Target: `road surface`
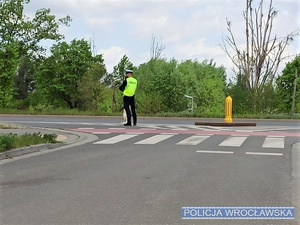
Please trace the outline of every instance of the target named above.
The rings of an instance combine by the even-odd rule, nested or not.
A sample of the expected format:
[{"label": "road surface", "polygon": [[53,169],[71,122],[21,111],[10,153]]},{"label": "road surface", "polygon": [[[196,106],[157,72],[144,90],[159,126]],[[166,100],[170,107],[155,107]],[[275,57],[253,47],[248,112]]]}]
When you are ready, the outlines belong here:
[{"label": "road surface", "polygon": [[233,128],[207,127],[194,126],[192,121],[179,120],[175,124],[174,120],[150,121],[144,120],[136,127],[123,128],[119,121],[112,119],[89,119],[34,117],[1,117],[4,122],[17,122],[24,125],[57,128],[92,134],[98,137],[95,141],[59,151],[50,151],[46,154],[29,155],[23,158],[0,161],[1,224],[35,225],[48,224],[297,224],[295,220],[181,220],[181,208],[190,206],[199,207],[294,207],[295,199],[293,177],[293,158],[292,145],[299,141],[299,128],[288,123],[274,126],[268,121],[256,127]]}]

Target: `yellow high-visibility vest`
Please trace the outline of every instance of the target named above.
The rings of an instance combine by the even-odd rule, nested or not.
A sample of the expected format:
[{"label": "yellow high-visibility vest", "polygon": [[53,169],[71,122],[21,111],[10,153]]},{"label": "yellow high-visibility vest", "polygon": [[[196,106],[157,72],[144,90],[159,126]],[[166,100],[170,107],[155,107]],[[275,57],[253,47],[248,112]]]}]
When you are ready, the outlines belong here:
[{"label": "yellow high-visibility vest", "polygon": [[135,78],[131,77],[130,77],[126,79],[127,83],[126,87],[125,88],[123,93],[125,96],[129,96],[130,97],[134,95],[137,87],[137,80]]}]

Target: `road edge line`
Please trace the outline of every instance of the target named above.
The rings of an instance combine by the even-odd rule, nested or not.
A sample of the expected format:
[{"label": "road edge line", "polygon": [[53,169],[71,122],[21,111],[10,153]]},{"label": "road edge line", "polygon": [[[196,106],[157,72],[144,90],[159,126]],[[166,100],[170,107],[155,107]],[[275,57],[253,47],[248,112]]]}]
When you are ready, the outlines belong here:
[{"label": "road edge line", "polygon": [[300,142],[299,142],[292,144],[292,204],[295,208],[295,218],[296,224],[300,224]]}]

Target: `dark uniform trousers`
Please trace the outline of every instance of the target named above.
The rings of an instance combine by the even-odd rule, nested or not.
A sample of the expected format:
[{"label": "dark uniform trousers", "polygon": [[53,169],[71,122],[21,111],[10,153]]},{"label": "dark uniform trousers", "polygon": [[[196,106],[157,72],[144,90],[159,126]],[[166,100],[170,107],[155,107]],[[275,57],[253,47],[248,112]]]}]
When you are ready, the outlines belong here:
[{"label": "dark uniform trousers", "polygon": [[134,96],[123,96],[124,109],[126,110],[127,118],[127,124],[131,124],[131,115],[132,113],[133,120],[133,124],[136,125],[137,121],[137,117],[136,113],[135,102]]}]

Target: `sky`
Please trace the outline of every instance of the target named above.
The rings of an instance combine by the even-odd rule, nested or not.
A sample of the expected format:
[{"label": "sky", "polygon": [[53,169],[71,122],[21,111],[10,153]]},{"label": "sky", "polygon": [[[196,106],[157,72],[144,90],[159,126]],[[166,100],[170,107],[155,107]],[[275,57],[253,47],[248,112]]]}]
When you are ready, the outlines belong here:
[{"label": "sky", "polygon": [[[229,58],[220,46],[224,38],[230,34],[226,29],[226,18],[231,21],[234,34],[239,46],[245,44],[245,23],[243,17],[243,11],[246,5],[246,0],[32,0],[25,7],[25,15],[32,17],[37,10],[43,8],[50,8],[52,13],[58,18],[68,15],[73,19],[69,27],[61,27],[60,31],[65,37],[65,41],[69,42],[75,39],[83,39],[94,42],[94,52],[103,55],[108,72],[112,72],[113,68],[125,54],[129,57],[130,61],[136,66],[146,62],[150,59],[151,44],[153,37],[165,47],[161,55],[167,59],[175,59],[179,61],[191,59],[200,61],[213,59],[217,66],[224,66],[227,70],[227,74],[231,73],[233,66]],[[273,0],[273,7],[279,12],[273,23],[273,34],[283,37],[295,30],[300,28],[300,0]],[[284,56],[289,56],[286,61],[291,61],[300,51],[300,37],[297,37],[286,49]],[[45,47],[50,48],[52,44],[44,43]],[[265,5],[269,5],[269,0],[265,0]],[[281,65],[282,69],[286,62]]]}]

